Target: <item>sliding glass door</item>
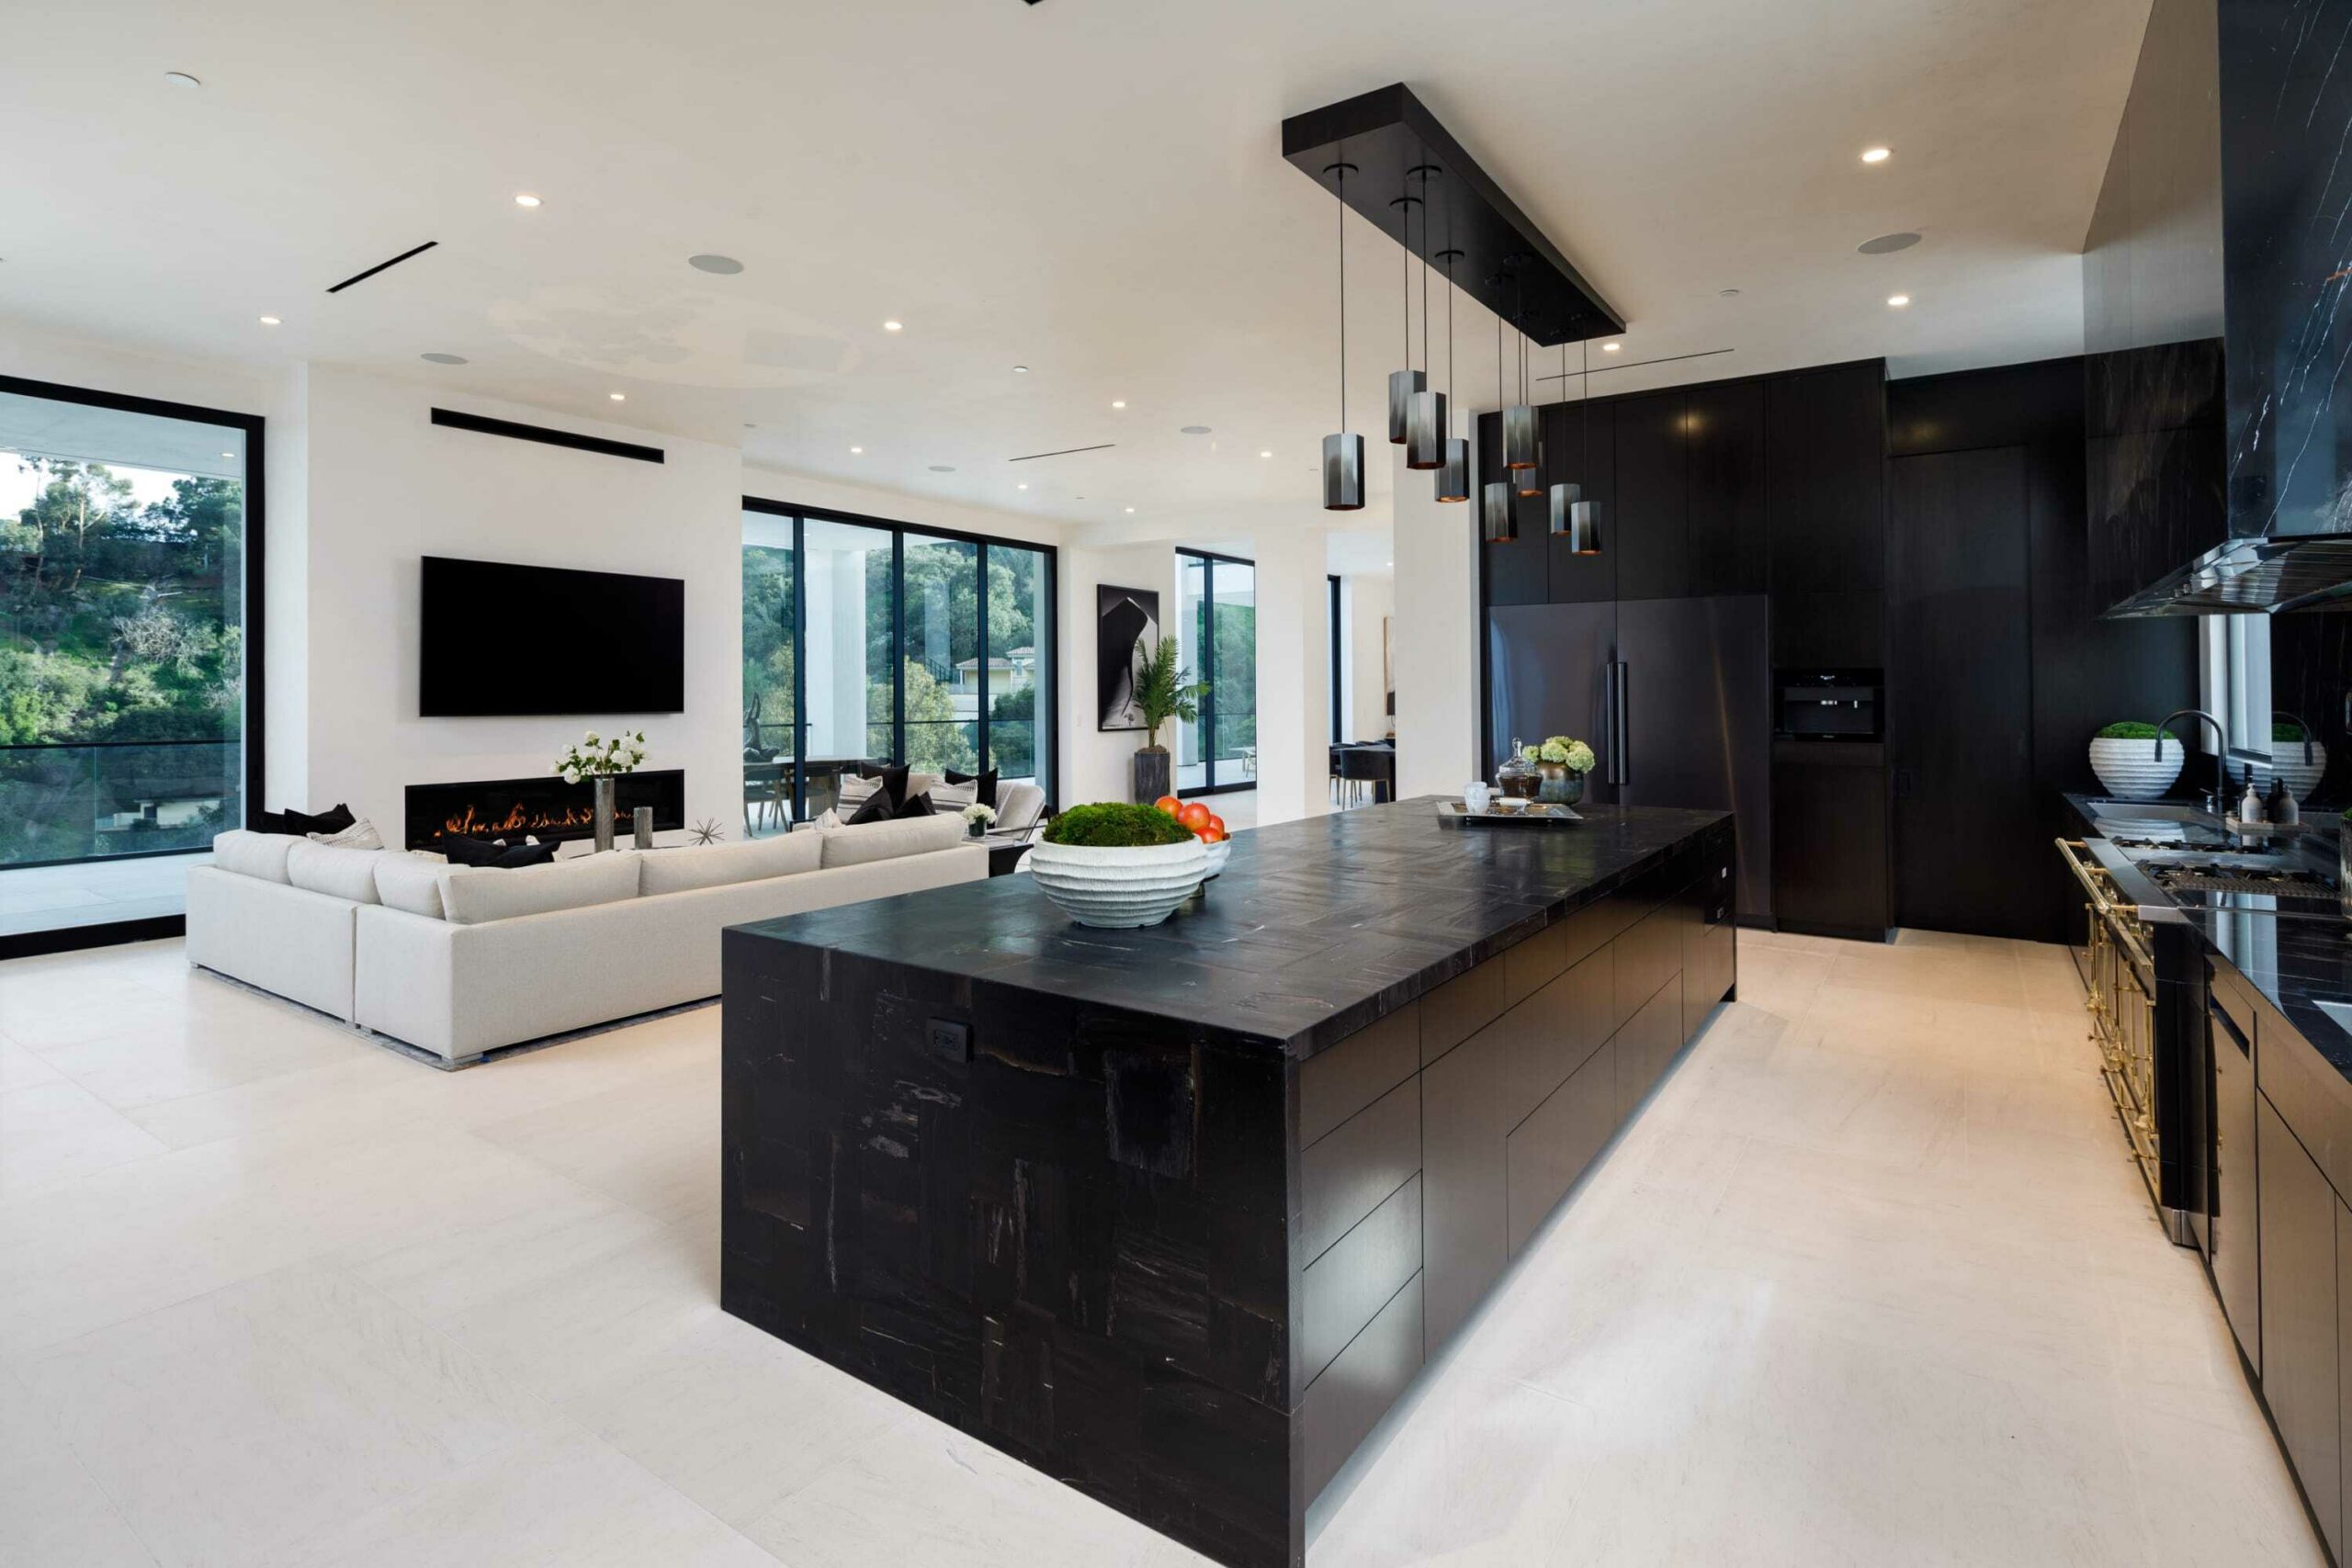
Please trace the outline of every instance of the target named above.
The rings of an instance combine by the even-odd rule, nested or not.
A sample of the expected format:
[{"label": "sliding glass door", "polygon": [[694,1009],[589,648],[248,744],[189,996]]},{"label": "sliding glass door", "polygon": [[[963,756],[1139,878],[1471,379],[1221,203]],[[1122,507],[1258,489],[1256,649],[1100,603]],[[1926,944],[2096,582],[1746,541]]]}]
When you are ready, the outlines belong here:
[{"label": "sliding glass door", "polygon": [[1178,626],[1182,665],[1202,687],[1196,720],[1178,727],[1177,793],[1190,796],[1256,787],[1254,562],[1199,551],[1179,550],[1180,595]]},{"label": "sliding glass door", "polygon": [[260,526],[254,488],[263,423],[257,418],[0,378],[0,958],[24,939],[66,928],[167,919],[183,911],[185,866],[218,832],[241,826],[260,774],[258,676]]},{"label": "sliding glass door", "polygon": [[931,773],[998,772],[1001,783],[1038,783],[1050,795],[1055,558],[1053,549],[865,519],[830,517],[747,497],[743,515],[743,584],[745,828],[757,835],[822,813],[835,803],[840,777],[865,762],[900,762]]}]

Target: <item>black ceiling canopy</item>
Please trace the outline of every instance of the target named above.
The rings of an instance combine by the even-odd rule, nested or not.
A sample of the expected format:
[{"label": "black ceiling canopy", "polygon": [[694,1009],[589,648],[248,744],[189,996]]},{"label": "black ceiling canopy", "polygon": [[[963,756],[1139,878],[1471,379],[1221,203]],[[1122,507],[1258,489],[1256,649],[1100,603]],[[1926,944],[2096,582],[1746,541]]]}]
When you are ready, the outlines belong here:
[{"label": "black ceiling canopy", "polygon": [[[1443,274],[1452,250],[1452,276],[1458,287],[1544,347],[1623,332],[1623,321],[1404,85],[1398,84],[1287,118],[1283,123],[1283,155],[1327,191],[1340,188],[1349,206]],[[1336,181],[1335,165],[1350,165],[1343,181]]]}]

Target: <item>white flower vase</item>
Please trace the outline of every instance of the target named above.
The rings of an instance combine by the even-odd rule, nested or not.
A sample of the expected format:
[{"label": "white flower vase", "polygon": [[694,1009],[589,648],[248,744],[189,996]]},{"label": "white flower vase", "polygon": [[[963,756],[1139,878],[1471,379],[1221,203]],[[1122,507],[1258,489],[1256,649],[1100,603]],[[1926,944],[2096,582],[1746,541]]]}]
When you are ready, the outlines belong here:
[{"label": "white flower vase", "polygon": [[1026,857],[1025,868],[1048,898],[1080,925],[1106,929],[1132,929],[1159,924],[1199,888],[1207,870],[1207,847],[1195,839],[1177,844],[1128,847],[1103,847],[1057,844],[1048,840],[1036,843]]},{"label": "white flower vase", "polygon": [[2180,740],[2167,734],[2153,741],[2146,739],[2093,738],[2088,746],[2090,766],[2110,798],[2130,802],[2152,801],[2163,795],[2176,782],[2184,765],[2185,754]]}]

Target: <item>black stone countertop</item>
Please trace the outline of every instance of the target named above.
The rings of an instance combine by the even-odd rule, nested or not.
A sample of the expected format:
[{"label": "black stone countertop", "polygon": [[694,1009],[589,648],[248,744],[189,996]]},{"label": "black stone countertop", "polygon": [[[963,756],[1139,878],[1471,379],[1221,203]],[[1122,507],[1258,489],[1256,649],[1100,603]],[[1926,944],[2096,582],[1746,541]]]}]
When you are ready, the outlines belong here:
[{"label": "black stone countertop", "polygon": [[1317,817],[1237,833],[1225,873],[1161,926],[1135,931],[1098,931],[1075,925],[1023,874],[762,921],[738,930],[929,971],[1039,990],[1225,1032],[1309,1055],[1619,886],[1731,815],[1718,810],[1589,807],[1573,828],[1453,827],[1440,823],[1434,796]]},{"label": "black stone countertop", "polygon": [[[2352,1003],[2352,922],[2337,919],[2252,912],[2183,910],[2180,914],[2211,955],[2231,966],[2278,1010],[2315,1053],[2348,1080],[2352,1080],[2352,1034],[2316,1007],[2318,1000]],[[2070,794],[2066,797],[2089,834],[2098,831],[2086,797]],[[2323,813],[2320,823],[2333,819]]]}]

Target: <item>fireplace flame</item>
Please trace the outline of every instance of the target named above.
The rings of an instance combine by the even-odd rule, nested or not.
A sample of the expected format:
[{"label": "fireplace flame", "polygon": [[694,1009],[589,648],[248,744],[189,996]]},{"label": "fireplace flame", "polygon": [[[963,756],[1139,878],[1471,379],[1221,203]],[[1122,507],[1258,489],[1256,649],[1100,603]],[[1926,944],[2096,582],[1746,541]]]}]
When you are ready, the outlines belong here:
[{"label": "fireplace flame", "polygon": [[458,835],[472,838],[495,838],[518,832],[534,833],[563,831],[594,827],[594,807],[530,807],[517,802],[501,817],[494,818],[482,816],[471,803],[445,819],[441,836]]}]

